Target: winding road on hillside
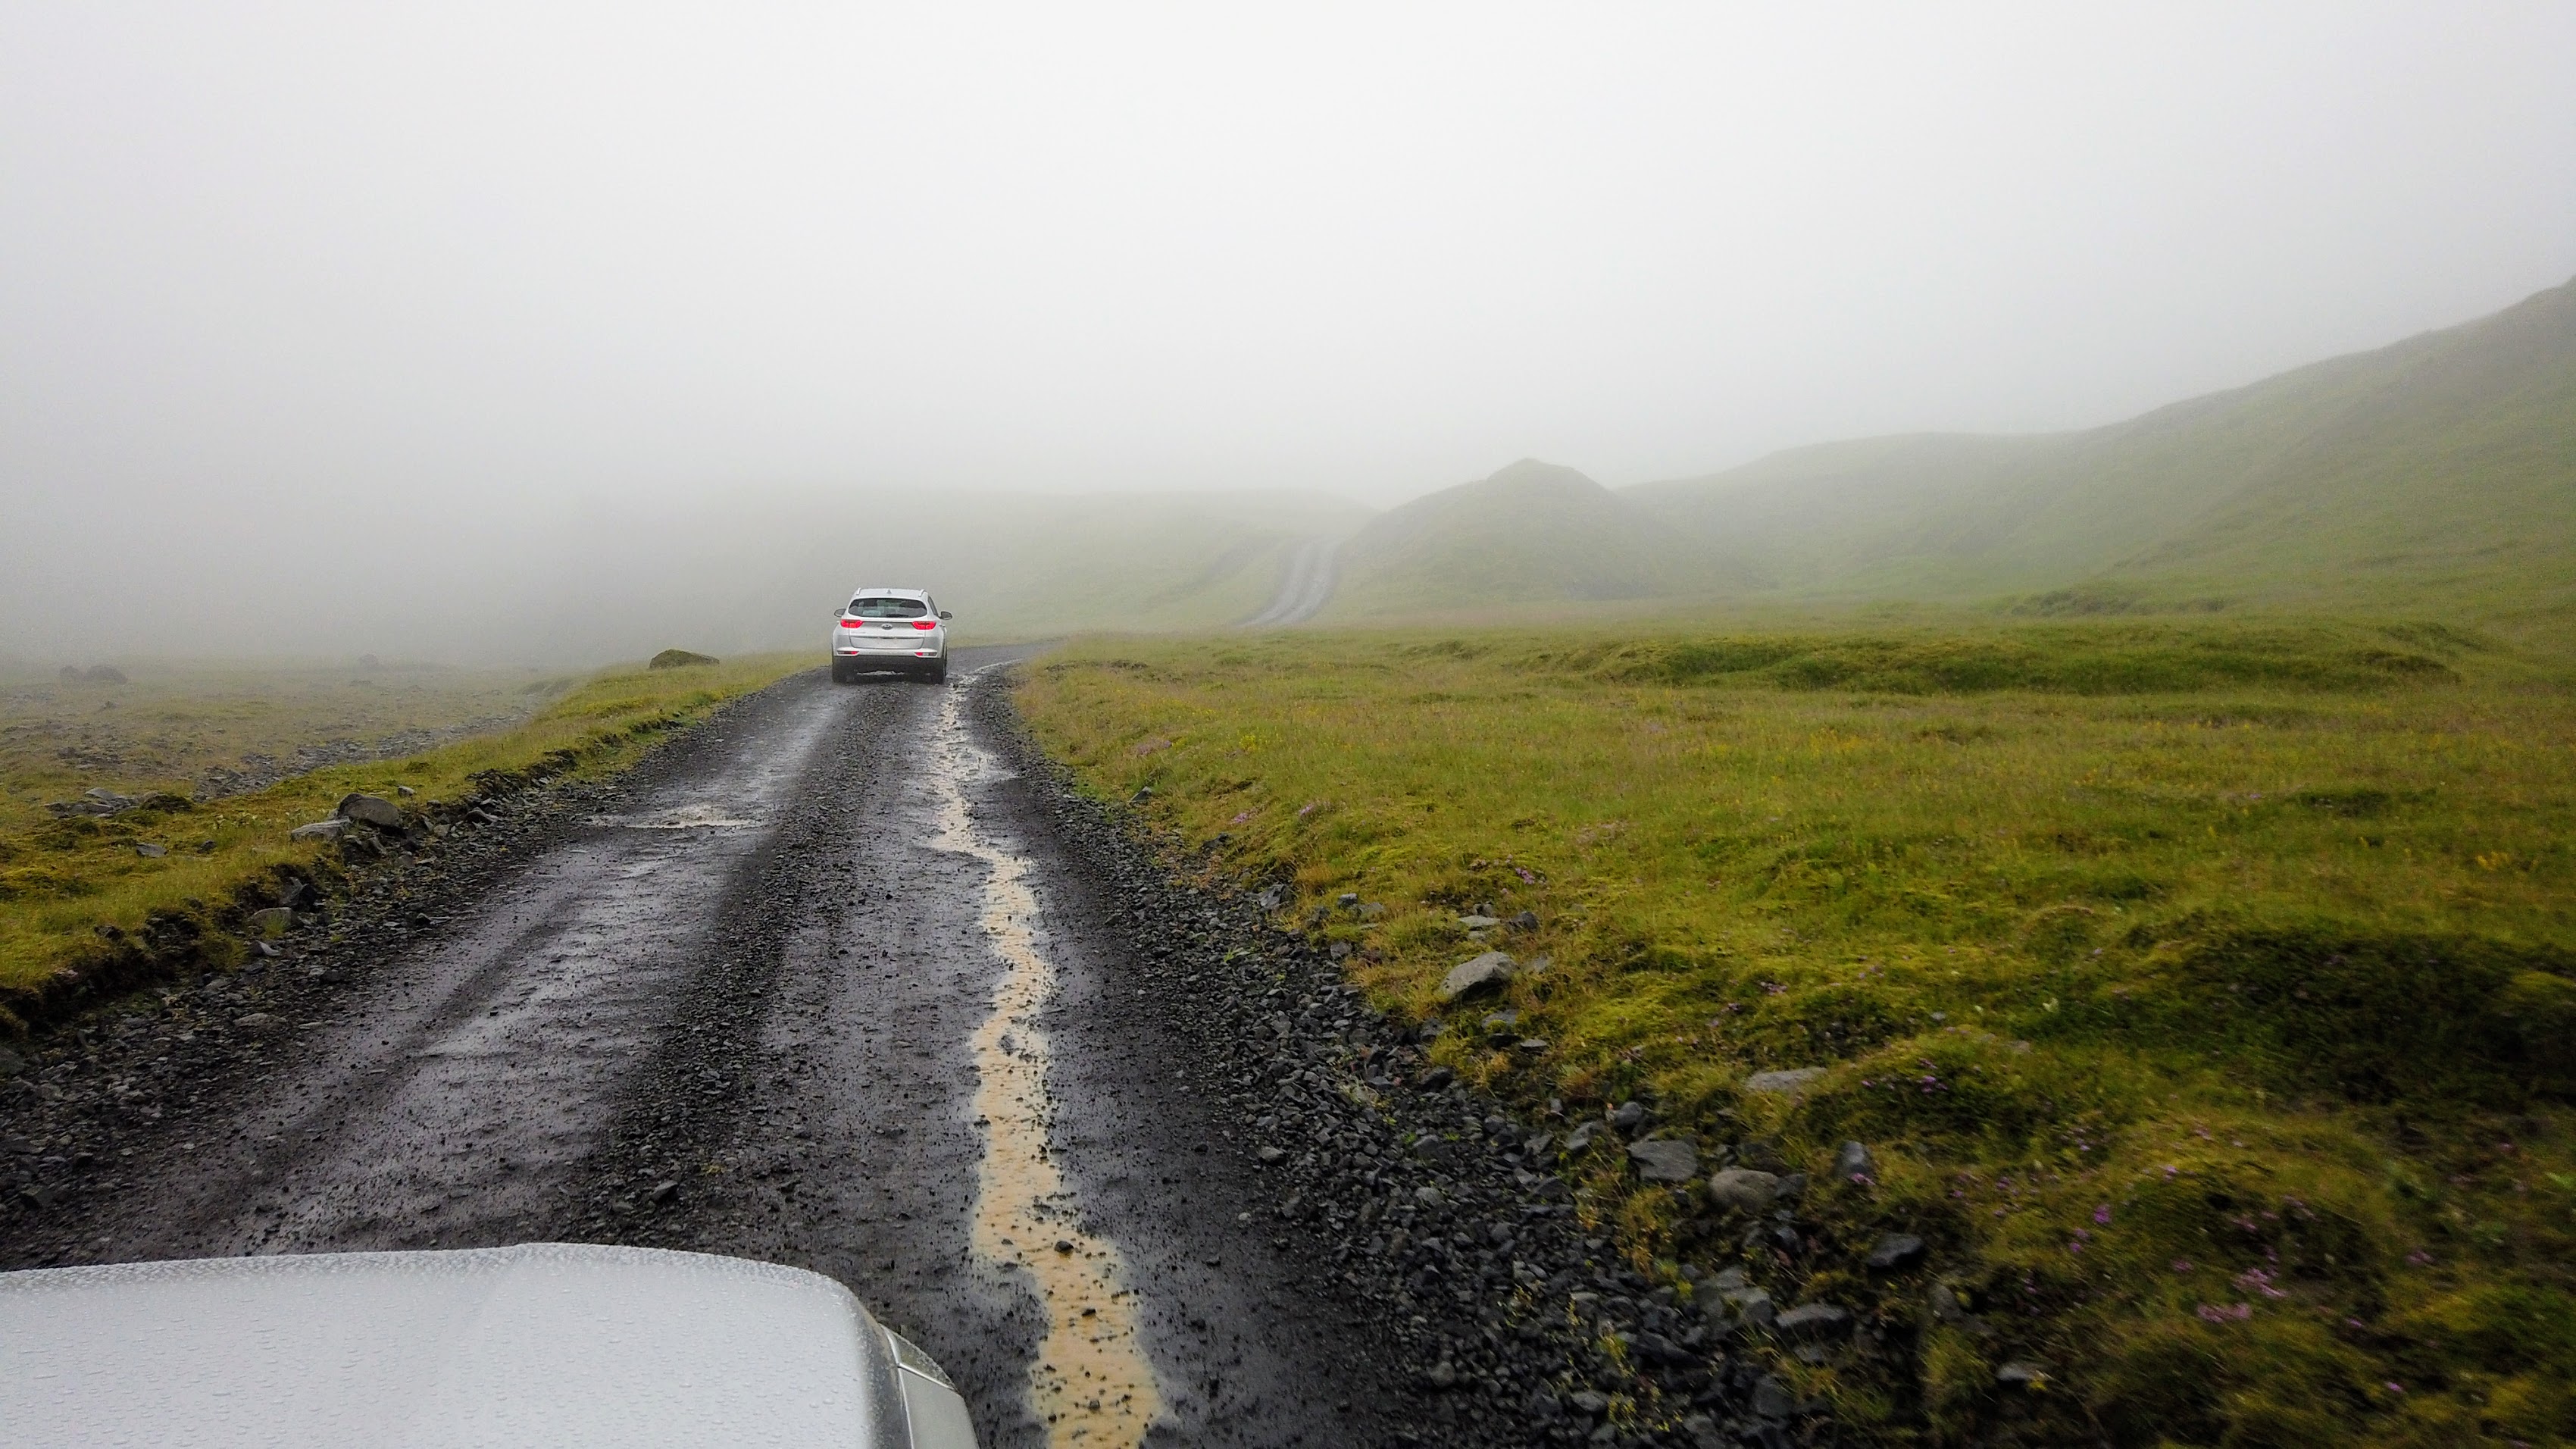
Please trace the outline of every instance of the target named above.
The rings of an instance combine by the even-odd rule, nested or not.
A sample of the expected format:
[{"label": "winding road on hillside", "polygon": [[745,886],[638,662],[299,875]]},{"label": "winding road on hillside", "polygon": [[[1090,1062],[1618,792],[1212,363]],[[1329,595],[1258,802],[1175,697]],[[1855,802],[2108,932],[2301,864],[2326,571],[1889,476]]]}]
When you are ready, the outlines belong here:
[{"label": "winding road on hillside", "polygon": [[1338,544],[1332,540],[1316,539],[1297,544],[1274,599],[1260,612],[1241,625],[1248,628],[1288,627],[1315,618],[1330,600],[1338,579]]},{"label": "winding road on hillside", "polygon": [[[1194,1044],[1108,997],[1118,937],[1098,923],[1114,889],[1070,857],[1029,783],[1002,763],[995,651],[959,651],[961,683],[829,685],[817,670],[742,701],[653,755],[621,784],[531,831],[486,878],[416,895],[381,951],[291,1021],[275,1005],[224,1020],[223,1070],[167,1088],[169,1107],[63,1166],[64,1195],[0,1242],[0,1266],[231,1254],[479,1246],[562,1238],[688,1248],[808,1266],[838,1277],[939,1357],[964,1390],[987,1445],[1348,1445],[1404,1441],[1398,1359],[1383,1331],[1315,1291],[1315,1271],[1253,1225],[1254,1173],[1184,1075]],[[206,1026],[97,1069],[102,1101],[131,1099],[216,1028]]]}]

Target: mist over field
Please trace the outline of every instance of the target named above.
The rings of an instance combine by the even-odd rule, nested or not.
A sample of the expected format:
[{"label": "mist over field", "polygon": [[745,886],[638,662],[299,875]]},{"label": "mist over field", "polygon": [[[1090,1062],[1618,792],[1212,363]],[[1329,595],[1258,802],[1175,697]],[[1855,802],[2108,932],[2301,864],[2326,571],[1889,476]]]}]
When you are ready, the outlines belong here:
[{"label": "mist over field", "polygon": [[[2081,430],[2496,311],[2576,274],[2575,13],[2549,5],[2170,7],[2113,16],[2043,7],[1838,7],[1778,17],[1686,8],[1465,7],[769,9],[696,16],[593,7],[230,5],[183,10],[19,5],[0,17],[0,607],[21,660],[354,654],[571,663],[690,646],[811,645],[836,592],[857,582],[925,582],[977,633],[1219,625],[1258,615],[1303,541],[1354,536],[1376,511],[1538,457],[1613,488],[1708,475],[1790,447],[1889,434]],[[1724,535],[1609,592],[1718,595],[1780,541]],[[1401,582],[1339,600],[1338,615],[1516,599],[1524,582],[1497,561],[1451,594]],[[1839,547],[1792,529],[1801,559]],[[2006,568],[1996,590],[2053,581]]]},{"label": "mist over field", "polygon": [[[985,1444],[2240,1446],[2576,1446],[2576,85],[2576,5],[2529,3],[1068,5],[0,4],[0,1341],[0,1422],[269,1442],[310,1375],[356,1374],[314,1425],[385,1403],[503,1406],[534,1378],[426,1311],[363,1365],[265,1331],[94,1317],[17,1270],[233,1255],[583,1244],[737,1256],[840,1280],[832,1321],[922,1352],[868,1432],[968,1419]],[[784,1356],[763,1376],[666,1374],[613,1411],[862,1402]],[[500,1364],[507,1382],[367,1376],[421,1357]],[[642,1375],[636,1340],[552,1336]],[[749,1323],[678,1311],[729,1353]],[[517,1343],[502,1289],[469,1326]]]}]

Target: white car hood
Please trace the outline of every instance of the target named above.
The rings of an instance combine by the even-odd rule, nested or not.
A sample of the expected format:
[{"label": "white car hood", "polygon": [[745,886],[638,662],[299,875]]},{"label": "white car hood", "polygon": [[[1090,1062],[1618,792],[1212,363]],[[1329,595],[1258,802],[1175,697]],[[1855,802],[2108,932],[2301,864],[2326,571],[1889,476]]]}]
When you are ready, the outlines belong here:
[{"label": "white car hood", "polygon": [[487,1250],[287,1256],[68,1268],[0,1274],[0,1438],[10,1443],[181,1446],[622,1446],[798,1445],[876,1449],[905,1443],[904,1411],[887,1340],[846,1288],[816,1273],[726,1258],[640,1249],[544,1244]]}]

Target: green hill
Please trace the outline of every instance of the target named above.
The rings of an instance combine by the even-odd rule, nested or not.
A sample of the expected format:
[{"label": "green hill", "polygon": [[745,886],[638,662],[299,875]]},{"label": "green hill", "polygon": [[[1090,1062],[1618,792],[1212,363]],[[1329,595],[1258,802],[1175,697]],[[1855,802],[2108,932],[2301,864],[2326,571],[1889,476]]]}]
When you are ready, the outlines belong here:
[{"label": "green hill", "polygon": [[1727,571],[1758,578],[1765,590],[1793,594],[1952,597],[2054,592],[2037,606],[2081,610],[2208,601],[2566,607],[2576,588],[2576,295],[2570,283],[2482,320],[2307,367],[2095,430],[2035,437],[1899,436],[1796,450],[1712,476],[1631,488],[1620,495],[1696,546],[1714,591]]},{"label": "green hill", "polygon": [[1703,584],[1707,571],[1686,552],[1657,537],[1655,518],[1574,469],[1524,459],[1484,479],[1425,496],[1375,517],[1342,546],[1342,579],[1327,618],[1658,597]]},{"label": "green hill", "polygon": [[1343,583],[1326,617],[1343,619],[1609,600],[1812,603],[1893,598],[2009,606],[2026,613],[2095,613],[2250,606],[2435,610],[2496,620],[2561,618],[2576,611],[2576,282],[2487,318],[2077,433],[2025,436],[1913,435],[1847,441],[1789,451],[1718,474],[1611,491],[1570,469],[1526,460],[1485,479],[1420,498],[1369,522],[1343,548]]}]

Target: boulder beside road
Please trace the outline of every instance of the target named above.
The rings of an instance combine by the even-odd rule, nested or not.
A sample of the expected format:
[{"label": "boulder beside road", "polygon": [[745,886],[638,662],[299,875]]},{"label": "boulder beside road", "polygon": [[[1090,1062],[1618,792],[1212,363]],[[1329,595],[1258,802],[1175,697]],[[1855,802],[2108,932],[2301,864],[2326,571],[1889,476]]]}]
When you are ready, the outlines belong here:
[{"label": "boulder beside road", "polygon": [[1729,1168],[1712,1175],[1708,1185],[1709,1197],[1717,1207],[1750,1215],[1767,1210],[1778,1194],[1780,1179],[1772,1173],[1746,1168]]},{"label": "boulder beside road", "polygon": [[339,818],[387,830],[402,830],[406,824],[400,807],[390,800],[362,793],[353,793],[344,797],[335,808],[334,814]]},{"label": "boulder beside road", "polygon": [[1826,1073],[1822,1067],[1802,1067],[1753,1073],[1743,1081],[1743,1091],[1750,1093],[1796,1096],[1803,1094],[1810,1085]]},{"label": "boulder beside road", "polygon": [[1509,954],[1498,951],[1489,951],[1454,965],[1444,978],[1440,991],[1441,999],[1453,1001],[1481,991],[1497,989],[1518,974],[1517,964]]},{"label": "boulder beside road", "polygon": [[1685,1183],[1697,1175],[1698,1153],[1690,1142],[1670,1139],[1655,1139],[1629,1144],[1627,1154],[1636,1164],[1641,1178],[1648,1182]]},{"label": "boulder beside road", "polygon": [[1851,1315],[1845,1308],[1827,1303],[1805,1303],[1777,1315],[1774,1326],[1777,1332],[1790,1340],[1819,1341],[1835,1339],[1848,1333],[1852,1325]]},{"label": "boulder beside road", "polygon": [[57,818],[73,816],[107,817],[135,808],[142,803],[136,798],[99,787],[91,787],[75,800],[51,802],[45,808]]}]

